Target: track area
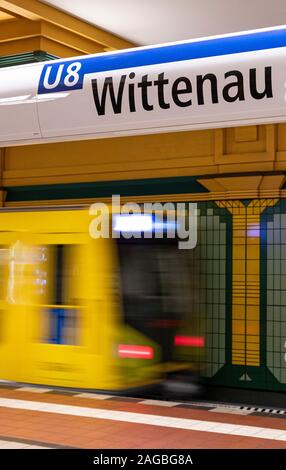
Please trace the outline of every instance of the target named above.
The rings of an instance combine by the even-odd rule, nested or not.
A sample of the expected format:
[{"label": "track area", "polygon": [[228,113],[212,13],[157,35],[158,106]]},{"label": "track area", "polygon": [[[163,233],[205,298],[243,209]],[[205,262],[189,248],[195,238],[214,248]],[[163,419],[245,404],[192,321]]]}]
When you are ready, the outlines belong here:
[{"label": "track area", "polygon": [[198,403],[185,403],[126,397],[119,397],[89,393],[67,392],[35,387],[5,385],[0,388],[0,449],[59,448],[104,449],[169,449],[211,449],[286,448],[286,414],[277,408],[276,413],[257,408]]}]

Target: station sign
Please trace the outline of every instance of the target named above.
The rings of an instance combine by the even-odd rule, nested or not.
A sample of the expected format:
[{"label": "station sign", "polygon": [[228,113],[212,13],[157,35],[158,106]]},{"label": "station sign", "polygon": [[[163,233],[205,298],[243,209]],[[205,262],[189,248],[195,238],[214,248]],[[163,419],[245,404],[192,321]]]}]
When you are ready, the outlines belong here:
[{"label": "station sign", "polygon": [[286,121],[286,26],[153,46],[149,46],[74,58],[7,68],[0,70],[0,146],[30,143],[52,142],[165,132],[281,122]]}]

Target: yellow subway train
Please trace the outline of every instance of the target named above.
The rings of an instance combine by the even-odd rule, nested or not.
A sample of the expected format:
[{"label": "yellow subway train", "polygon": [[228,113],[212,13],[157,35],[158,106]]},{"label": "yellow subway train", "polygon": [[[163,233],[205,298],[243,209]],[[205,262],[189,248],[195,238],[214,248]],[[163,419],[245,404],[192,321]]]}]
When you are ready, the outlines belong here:
[{"label": "yellow subway train", "polygon": [[170,376],[191,371],[191,375],[198,372],[204,352],[204,337],[197,313],[192,308],[194,272],[186,250],[179,250],[175,239],[159,238],[93,238],[90,234],[90,228],[93,218],[88,209],[79,208],[57,209],[44,210],[0,211],[0,379],[25,383],[114,392],[160,383]]}]

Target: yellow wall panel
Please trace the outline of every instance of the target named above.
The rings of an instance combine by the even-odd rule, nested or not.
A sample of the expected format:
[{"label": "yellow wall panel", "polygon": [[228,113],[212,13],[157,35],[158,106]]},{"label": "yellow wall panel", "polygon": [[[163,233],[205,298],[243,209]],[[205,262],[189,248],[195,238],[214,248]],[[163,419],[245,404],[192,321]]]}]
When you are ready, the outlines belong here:
[{"label": "yellow wall panel", "polygon": [[[69,142],[53,144],[25,146],[21,147],[7,148],[7,170],[18,169],[60,167],[65,166],[92,165],[103,163],[141,162],[156,159],[169,159],[187,157],[199,158],[212,155],[214,146],[214,138],[213,131],[199,131],[194,133],[187,132],[130,137],[92,140],[77,142]],[[39,161],[39,155],[41,155],[41,161]]]},{"label": "yellow wall panel", "polygon": [[247,319],[247,323],[246,330],[247,335],[259,335],[260,328],[259,321],[254,321]]},{"label": "yellow wall panel", "polygon": [[[255,138],[250,139],[247,141],[237,138],[239,131],[234,128],[230,128],[225,130],[225,154],[237,154],[255,152],[262,152],[266,150],[266,131],[265,126],[257,126],[256,129]],[[250,126],[252,132],[254,126]]]},{"label": "yellow wall panel", "polygon": [[44,183],[67,181],[68,177],[72,181],[125,179],[196,174],[201,171],[204,164],[211,167],[214,163],[214,131],[199,131],[191,133],[187,132],[180,133],[108,139],[64,143],[10,148],[6,148],[4,179],[7,185],[14,184],[18,178],[24,182],[28,180],[30,185],[31,177]]},{"label": "yellow wall panel", "polygon": [[242,260],[245,258],[246,252],[246,248],[244,244],[241,244],[236,246],[236,250],[233,253],[233,259],[237,259]]},{"label": "yellow wall panel", "polygon": [[280,151],[286,151],[286,123],[282,123],[277,125],[277,150]]},{"label": "yellow wall panel", "polygon": [[232,331],[234,335],[244,335],[245,333],[245,321],[243,320],[233,320],[232,327]]},{"label": "yellow wall panel", "polygon": [[[276,127],[272,125],[243,128],[238,128],[170,133],[154,135],[138,136],[27,146],[10,148],[6,148],[5,165],[3,177],[6,185],[49,184],[74,182],[134,179],[175,176],[193,176],[222,175],[213,179],[205,179],[205,186],[210,191],[232,199],[259,197],[260,188],[272,192],[280,188],[284,178],[275,178],[267,183],[261,172],[273,171],[275,165],[286,166],[280,155],[284,145],[282,125],[278,126],[277,132],[280,137],[280,152],[278,151],[274,162],[276,138]],[[258,172],[260,174],[244,176],[243,182],[234,176],[225,176],[226,173],[241,173]],[[254,216],[259,214],[259,208],[253,208]],[[243,218],[243,207],[238,210]],[[204,178],[200,178],[200,183],[204,186]],[[34,41],[38,38],[31,38],[24,41]]]}]

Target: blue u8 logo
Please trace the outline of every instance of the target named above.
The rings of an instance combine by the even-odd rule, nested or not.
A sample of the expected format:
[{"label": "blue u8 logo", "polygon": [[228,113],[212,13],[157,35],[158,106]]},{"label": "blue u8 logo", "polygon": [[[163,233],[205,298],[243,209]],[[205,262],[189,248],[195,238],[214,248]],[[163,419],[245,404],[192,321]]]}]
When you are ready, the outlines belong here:
[{"label": "blue u8 logo", "polygon": [[69,61],[69,62],[45,64],[42,71],[39,84],[38,94],[54,93],[56,92],[80,89],[83,87],[83,81],[84,73],[81,61]]}]

